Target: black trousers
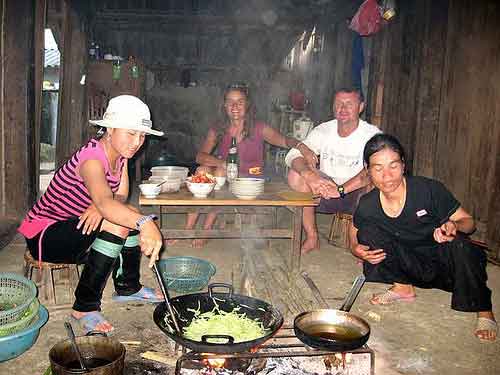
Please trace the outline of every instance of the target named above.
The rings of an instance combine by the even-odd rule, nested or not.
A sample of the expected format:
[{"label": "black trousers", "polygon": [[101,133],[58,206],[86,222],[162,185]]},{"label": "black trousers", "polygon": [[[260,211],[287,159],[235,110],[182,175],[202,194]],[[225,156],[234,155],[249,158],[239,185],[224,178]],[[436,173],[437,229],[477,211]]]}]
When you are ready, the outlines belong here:
[{"label": "black trousers", "polygon": [[357,235],[359,243],[368,246],[372,249],[384,249],[387,258],[382,262],[374,265],[367,262],[363,264],[366,280],[372,282],[410,284],[420,288],[436,288],[452,293],[451,308],[458,311],[470,312],[487,311],[492,310],[491,297],[491,292],[487,285],[487,275],[486,271],[487,257],[481,248],[461,238],[457,238],[451,242],[437,243],[433,246],[411,247],[404,244],[394,236],[382,231],[375,225],[367,225],[360,229]]},{"label": "black trousers", "polygon": [[[115,291],[120,295],[131,295],[140,290],[142,286],[139,281],[140,277],[140,267],[141,253],[139,247],[130,248],[124,247],[121,252],[123,261],[121,265],[122,273],[118,275],[120,263],[118,258],[112,258],[89,248],[98,236],[105,240],[123,244],[126,240],[105,232],[94,231],[90,235],[82,234],[81,229],[77,231],[78,218],[53,224],[47,229],[42,239],[42,260],[54,263],[85,264],[75,293],[75,301],[73,307],[76,311],[100,311],[102,293],[112,272]],[[26,239],[29,250],[34,258],[38,260],[39,234],[31,239]]]}]

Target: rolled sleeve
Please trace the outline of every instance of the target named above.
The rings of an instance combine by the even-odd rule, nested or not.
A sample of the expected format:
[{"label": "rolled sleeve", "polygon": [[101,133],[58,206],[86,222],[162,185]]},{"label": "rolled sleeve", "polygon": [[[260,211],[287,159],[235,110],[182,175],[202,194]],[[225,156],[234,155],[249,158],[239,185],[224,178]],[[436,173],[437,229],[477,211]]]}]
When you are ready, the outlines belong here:
[{"label": "rolled sleeve", "polygon": [[291,168],[293,160],[294,160],[299,157],[303,157],[303,156],[299,150],[295,148],[291,148],[287,154],[285,158],[285,162],[288,167]]}]

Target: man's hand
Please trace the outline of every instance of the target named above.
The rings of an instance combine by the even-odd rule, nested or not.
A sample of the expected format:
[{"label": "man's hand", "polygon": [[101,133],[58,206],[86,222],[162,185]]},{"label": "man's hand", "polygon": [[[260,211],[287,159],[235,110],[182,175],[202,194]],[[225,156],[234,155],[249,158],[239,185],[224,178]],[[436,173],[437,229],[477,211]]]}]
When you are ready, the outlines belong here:
[{"label": "man's hand", "polygon": [[77,225],[77,229],[83,228],[82,233],[87,235],[96,230],[99,226],[99,225],[103,218],[97,209],[94,204],[91,204],[83,213],[79,218],[80,219]]},{"label": "man's hand", "polygon": [[372,264],[377,264],[382,262],[386,257],[386,255],[383,249],[369,250],[371,249],[367,246],[362,245],[358,243],[352,251],[353,255],[359,258]]},{"label": "man's hand", "polygon": [[161,249],[163,242],[162,236],[155,222],[153,221],[146,221],[140,228],[140,233],[139,235],[141,252],[146,256],[150,256],[149,267],[153,267],[154,263],[159,259],[159,253]]},{"label": "man's hand", "polygon": [[301,142],[294,147],[298,150],[299,150],[306,162],[306,163],[311,170],[315,170],[319,160],[318,161],[318,156],[308,147],[303,143]]},{"label": "man's hand", "polygon": [[334,183],[333,186],[328,186],[323,197],[327,199],[336,198],[340,198],[340,194],[336,185]]},{"label": "man's hand", "polygon": [[436,242],[441,243],[446,242],[450,242],[454,240],[456,236],[457,230],[457,224],[453,221],[449,220],[443,224],[439,227],[434,230],[433,236]]},{"label": "man's hand", "polygon": [[322,178],[317,171],[308,171],[302,174],[302,176],[310,188],[313,194],[318,194],[322,196],[320,197],[326,198],[330,198],[329,192],[332,188],[336,190],[336,185],[331,181],[327,179]]}]

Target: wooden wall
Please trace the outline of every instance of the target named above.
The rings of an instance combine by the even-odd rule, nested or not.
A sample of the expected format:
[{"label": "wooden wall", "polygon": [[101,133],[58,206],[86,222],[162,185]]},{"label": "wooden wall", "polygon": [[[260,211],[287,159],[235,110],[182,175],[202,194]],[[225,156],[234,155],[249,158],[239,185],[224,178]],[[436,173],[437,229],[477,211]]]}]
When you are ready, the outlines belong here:
[{"label": "wooden wall", "polygon": [[378,120],[385,131],[397,135],[408,152],[409,169],[415,174],[433,177],[445,183],[468,211],[473,214],[478,224],[477,239],[487,241],[493,258],[500,258],[500,213],[499,209],[500,163],[500,63],[500,3],[495,0],[410,0],[399,3],[398,17],[373,38],[368,115]]},{"label": "wooden wall", "polygon": [[0,5],[1,33],[0,50],[1,54],[0,95],[0,199],[2,216],[10,216],[21,217],[30,206],[36,196],[35,166],[34,117],[35,99],[33,86],[34,82],[34,56],[33,39],[35,3],[31,1],[1,0]]}]

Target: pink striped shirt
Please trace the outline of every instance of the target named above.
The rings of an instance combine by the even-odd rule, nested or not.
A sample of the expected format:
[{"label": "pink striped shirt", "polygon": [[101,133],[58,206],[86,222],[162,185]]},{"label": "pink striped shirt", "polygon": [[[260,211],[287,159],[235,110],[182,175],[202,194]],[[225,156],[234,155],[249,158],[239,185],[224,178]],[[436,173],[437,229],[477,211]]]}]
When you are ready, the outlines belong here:
[{"label": "pink striped shirt", "polygon": [[32,238],[52,224],[59,221],[63,221],[81,216],[86,209],[91,205],[92,201],[88,190],[84,183],[82,178],[79,173],[79,168],[84,161],[91,160],[99,160],[103,165],[107,181],[113,193],[117,191],[119,187],[123,170],[126,159],[120,156],[119,163],[119,168],[117,174],[113,175],[108,161],[102,145],[97,139],[92,139],[79,150],[63,165],[56,171],[46,191],[30,210],[18,230],[18,231],[28,238]]}]

